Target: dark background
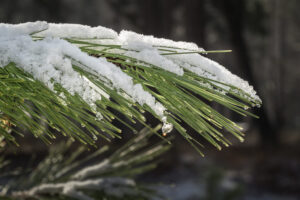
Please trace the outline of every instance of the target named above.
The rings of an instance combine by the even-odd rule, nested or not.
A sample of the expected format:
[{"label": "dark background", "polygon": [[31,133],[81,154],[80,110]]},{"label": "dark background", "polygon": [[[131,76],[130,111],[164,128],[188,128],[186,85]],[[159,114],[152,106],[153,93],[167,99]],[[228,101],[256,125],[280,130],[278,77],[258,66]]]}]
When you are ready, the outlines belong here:
[{"label": "dark background", "polygon": [[[226,199],[230,192],[234,193],[233,197],[237,199],[300,199],[300,148],[298,144],[300,140],[300,109],[299,105],[300,97],[299,85],[300,81],[299,55],[300,51],[300,1],[296,0],[126,0],[0,0],[0,23],[17,23],[40,20],[58,23],[77,23],[95,26],[99,25],[108,27],[118,31],[125,29],[141,33],[178,40],[195,42],[206,50],[225,49],[233,49],[232,53],[211,55],[211,57],[227,67],[231,71],[247,80],[258,92],[263,101],[263,107],[253,111],[260,116],[260,120],[247,118],[242,121],[239,117],[222,108],[218,108],[224,114],[243,124],[246,129],[246,141],[241,144],[234,140],[234,146],[219,152],[209,147],[205,150],[206,157],[201,159],[182,139],[178,137],[172,152],[158,170],[154,172],[157,176],[153,180],[170,184],[174,183],[176,187],[168,185],[160,187],[161,191],[174,199],[199,199],[201,195],[206,199]],[[26,150],[30,153],[35,148],[31,146]],[[145,180],[152,179],[146,176]]]}]

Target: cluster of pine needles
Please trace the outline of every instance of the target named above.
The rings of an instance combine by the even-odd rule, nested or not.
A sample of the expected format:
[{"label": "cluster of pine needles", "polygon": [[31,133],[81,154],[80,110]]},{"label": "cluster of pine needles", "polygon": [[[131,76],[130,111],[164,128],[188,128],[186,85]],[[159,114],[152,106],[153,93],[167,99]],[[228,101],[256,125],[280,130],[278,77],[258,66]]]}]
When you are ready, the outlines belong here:
[{"label": "cluster of pine needles", "polygon": [[[6,180],[6,184],[0,184],[0,199],[9,200],[60,200],[83,199],[105,199],[116,200],[120,199],[125,200],[145,200],[154,198],[159,199],[163,199],[154,189],[152,184],[141,183],[140,181],[135,181],[136,176],[149,171],[156,167],[161,160],[157,158],[172,146],[162,140],[153,143],[153,132],[147,128],[143,128],[137,135],[121,146],[114,148],[110,145],[105,145],[94,151],[87,151],[87,147],[81,145],[79,148],[70,140],[57,143],[49,149],[48,155],[36,164],[37,159],[33,159],[24,166],[18,167],[14,166],[6,159],[0,156],[0,180]],[[64,188],[72,188],[72,192],[65,192]],[[99,181],[100,184],[90,185],[94,181]],[[157,126],[152,130],[156,131],[162,126]]]},{"label": "cluster of pine needles", "polygon": [[[100,89],[109,95],[109,98],[103,96],[101,100],[96,102],[96,111],[102,114],[102,119],[97,118],[96,114],[84,100],[78,94],[72,95],[59,84],[55,84],[55,91],[50,90],[42,83],[12,63],[0,69],[0,136],[4,137],[7,142],[18,144],[14,135],[23,135],[25,131],[31,132],[36,137],[41,139],[48,144],[57,137],[57,132],[88,145],[95,145],[96,139],[100,137],[110,141],[114,138],[120,138],[122,130],[114,124],[118,121],[130,129],[133,133],[137,132],[135,124],[139,123],[149,128],[159,136],[163,138],[162,134],[148,126],[144,113],[148,112],[158,119],[160,119],[151,108],[146,105],[142,106],[128,98],[125,92],[114,89],[104,77],[100,79],[86,70],[84,66],[73,59],[73,69],[89,80]],[[243,116],[255,116],[247,109],[261,103],[239,88],[198,75],[186,70],[183,76],[179,76],[173,73],[164,70],[159,67],[125,55],[124,52],[131,51],[118,45],[101,44],[98,39],[63,38],[69,42],[79,46],[81,50],[92,56],[105,58],[110,62],[120,67],[125,73],[133,78],[134,83],[142,85],[143,89],[153,95],[167,110],[167,121],[173,124],[178,133],[187,141],[202,155],[200,147],[204,146],[189,133],[183,125],[191,128],[218,149],[231,144],[224,134],[223,129],[242,141],[244,135],[237,124],[218,112],[209,103],[215,102]],[[164,55],[173,55],[201,53],[220,53],[228,51],[214,51],[200,52],[165,46],[155,46]],[[44,39],[41,37],[31,36],[36,40]]]}]

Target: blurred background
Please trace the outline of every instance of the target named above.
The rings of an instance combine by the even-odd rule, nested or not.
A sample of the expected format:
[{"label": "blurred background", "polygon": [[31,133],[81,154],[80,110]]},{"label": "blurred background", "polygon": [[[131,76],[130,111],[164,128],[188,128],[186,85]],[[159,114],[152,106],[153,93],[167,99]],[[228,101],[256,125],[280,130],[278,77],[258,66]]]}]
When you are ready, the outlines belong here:
[{"label": "blurred background", "polygon": [[[246,129],[246,139],[244,143],[240,143],[233,138],[234,145],[219,152],[208,145],[204,152],[206,156],[202,158],[181,138],[177,136],[173,149],[164,157],[164,161],[157,170],[141,177],[143,181],[165,183],[156,188],[163,194],[173,199],[248,199],[300,199],[300,129],[300,92],[298,86],[300,82],[300,11],[300,1],[295,0],[158,0],[17,0],[0,0],[0,23],[17,23],[40,20],[58,23],[78,23],[93,26],[105,26],[118,31],[125,29],[153,36],[193,42],[207,50],[233,49],[232,53],[208,55],[225,66],[232,72],[249,81],[254,87],[263,101],[263,107],[254,111],[261,119],[243,119],[225,109],[214,105],[222,114],[230,117],[241,124]],[[33,138],[23,138],[27,145],[23,154],[30,154],[45,149],[40,141],[31,146]]]}]

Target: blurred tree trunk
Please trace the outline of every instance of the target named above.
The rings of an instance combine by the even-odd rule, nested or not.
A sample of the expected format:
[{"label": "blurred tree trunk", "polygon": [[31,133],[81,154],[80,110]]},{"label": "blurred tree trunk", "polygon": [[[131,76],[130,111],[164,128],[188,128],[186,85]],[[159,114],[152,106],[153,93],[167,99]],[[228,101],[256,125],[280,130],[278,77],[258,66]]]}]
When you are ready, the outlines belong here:
[{"label": "blurred tree trunk", "polygon": [[286,3],[281,0],[275,0],[274,4],[272,5],[274,6],[273,13],[273,27],[274,27],[272,32],[273,34],[273,39],[272,43],[274,47],[273,50],[274,50],[273,55],[273,65],[277,72],[276,83],[276,87],[274,92],[276,95],[274,106],[275,110],[275,116],[274,123],[276,124],[280,123],[280,124],[284,123],[285,120],[283,111],[284,109],[284,81],[285,83],[284,76],[285,76],[284,65],[286,44],[285,37],[286,33],[285,12]]},{"label": "blurred tree trunk", "polygon": [[47,16],[48,14],[47,18],[51,19],[51,22],[57,23],[61,23],[62,18],[61,11],[64,10],[61,0],[50,0],[52,1],[44,0],[34,0],[34,4],[32,4],[37,6],[37,10],[35,14],[38,19],[39,14],[40,16],[41,14],[37,12],[43,11]]},{"label": "blurred tree trunk", "polygon": [[[238,0],[240,1],[232,0],[223,1],[219,0],[214,0],[213,2],[215,6],[220,12],[224,17],[227,23],[231,38],[230,39],[233,46],[233,49],[237,56],[237,60],[244,76],[250,83],[252,85],[257,89],[259,94],[259,86],[256,81],[252,70],[252,66],[250,54],[244,35],[246,18],[247,17],[246,2],[245,0]],[[272,124],[270,119],[264,107],[256,110],[256,114],[261,118],[256,122],[258,122],[259,128],[260,133],[263,144],[278,144],[278,133],[280,123]]]},{"label": "blurred tree trunk", "polygon": [[4,14],[2,13],[2,14],[3,19],[2,17],[4,23],[13,22],[14,17],[15,15],[15,11],[19,9],[19,5],[18,2],[12,3],[8,0],[4,0],[2,3],[2,12],[5,12],[4,13]]},{"label": "blurred tree trunk", "polygon": [[206,43],[205,45],[206,37],[205,39],[206,34],[205,29],[206,31],[206,24],[207,20],[206,11],[205,4],[206,6],[206,0],[196,0],[198,1],[192,0],[184,0],[184,4],[185,24],[186,36],[189,40],[190,41],[194,42],[200,46],[204,48],[206,48]]},{"label": "blurred tree trunk", "polygon": [[141,1],[138,1],[140,9],[142,22],[141,27],[141,28],[145,34],[153,35],[157,37],[169,37],[172,30],[173,24],[173,20],[172,16],[174,8],[177,2],[178,1],[168,0],[145,0]]}]

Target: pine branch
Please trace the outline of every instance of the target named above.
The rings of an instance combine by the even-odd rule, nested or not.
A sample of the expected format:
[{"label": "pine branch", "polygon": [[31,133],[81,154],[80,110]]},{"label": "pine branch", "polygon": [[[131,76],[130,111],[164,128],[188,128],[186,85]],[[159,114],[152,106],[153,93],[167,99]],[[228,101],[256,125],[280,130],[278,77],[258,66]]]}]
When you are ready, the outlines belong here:
[{"label": "pine branch", "polygon": [[[149,145],[149,140],[154,133],[150,130],[145,128],[134,137],[121,147],[113,152],[108,146],[104,146],[86,157],[80,159],[86,152],[86,148],[82,146],[73,152],[71,156],[69,152],[72,142],[62,143],[51,148],[48,156],[37,165],[33,170],[24,169],[19,173],[15,174],[9,179],[4,179],[8,182],[2,186],[0,184],[0,188],[7,188],[0,193],[0,198],[21,199],[63,199],[67,198],[74,199],[101,199],[108,197],[115,199],[148,199],[157,195],[145,185],[136,182],[133,178],[137,175],[148,171],[156,167],[159,156],[171,147],[164,142],[160,142]],[[12,173],[12,171],[5,172],[4,169],[3,174],[8,173]],[[158,130],[161,126],[157,126],[154,130]],[[110,155],[105,157],[104,153]],[[23,173],[26,171],[31,171],[28,173]]]},{"label": "pine branch", "polygon": [[[7,31],[35,33],[30,36],[16,36],[17,39],[10,40],[5,37],[0,41],[8,47],[0,49],[3,54],[1,63],[11,62],[0,68],[0,116],[1,120],[0,133],[6,140],[17,144],[14,134],[22,135],[25,129],[48,144],[56,137],[52,129],[59,131],[64,135],[80,141],[85,144],[94,145],[97,138],[101,137],[109,141],[113,138],[120,138],[121,130],[113,124],[115,119],[120,122],[136,133],[134,125],[137,122],[147,126],[143,113],[147,111],[164,123],[162,130],[162,135],[169,133],[173,127],[194,147],[202,154],[199,149],[202,145],[181,125],[185,123],[218,149],[231,144],[222,133],[224,129],[242,141],[244,135],[241,131],[241,127],[212,108],[207,102],[215,102],[243,116],[254,116],[247,108],[258,106],[262,103],[248,83],[233,75],[220,65],[199,54],[227,52],[228,51],[206,51],[190,43],[177,42],[140,35],[130,32],[123,32],[119,34],[101,27],[92,28],[78,25],[60,25],[50,24],[49,28],[43,23],[33,30],[22,29],[26,25],[8,26]],[[17,49],[25,43],[29,45],[19,49],[22,53],[27,53],[37,59],[30,63],[22,57],[16,57],[10,54],[10,45]],[[45,71],[43,76],[35,65],[50,65],[61,74],[48,78],[49,71]],[[64,39],[50,39],[44,37],[48,35]],[[57,48],[59,53],[55,54],[48,48]],[[36,46],[42,51],[41,57],[37,51]],[[44,59],[49,54],[56,57]],[[42,123],[47,124],[51,129],[45,128]],[[70,65],[70,69],[63,68]],[[76,79],[74,83],[70,77]],[[80,82],[76,86],[76,80]],[[37,63],[42,61],[48,63]]]}]

